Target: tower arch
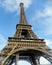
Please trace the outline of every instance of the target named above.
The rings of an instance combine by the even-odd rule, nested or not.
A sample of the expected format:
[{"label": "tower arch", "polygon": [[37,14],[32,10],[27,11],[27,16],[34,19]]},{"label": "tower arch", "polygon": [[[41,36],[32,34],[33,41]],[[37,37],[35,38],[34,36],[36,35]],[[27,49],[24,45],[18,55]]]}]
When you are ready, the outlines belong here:
[{"label": "tower arch", "polygon": [[[28,55],[27,56],[31,54],[31,53],[36,57],[37,54],[37,57],[43,56],[44,57],[43,55],[47,55],[50,56],[50,54],[46,51],[39,49],[32,48],[30,47],[25,47],[27,48],[23,47],[25,48],[14,49],[9,55],[9,57],[8,55],[3,63],[3,65],[6,64],[7,60],[12,56],[15,54],[19,54],[17,55],[21,54],[20,55],[22,54],[23,56]],[[31,61],[28,59],[23,59],[26,60]],[[24,55],[24,54],[25,54],[26,55]],[[52,56],[52,55],[51,54],[51,56]],[[39,57],[39,59],[40,59],[40,58]],[[47,59],[47,58],[46,57],[46,59]]]}]

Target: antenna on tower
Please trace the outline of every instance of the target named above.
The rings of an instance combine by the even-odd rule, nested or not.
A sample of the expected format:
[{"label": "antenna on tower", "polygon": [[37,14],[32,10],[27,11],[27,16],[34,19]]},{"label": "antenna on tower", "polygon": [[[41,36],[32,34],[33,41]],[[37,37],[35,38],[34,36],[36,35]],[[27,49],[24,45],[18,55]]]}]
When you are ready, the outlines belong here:
[{"label": "antenna on tower", "polygon": [[[20,20],[19,24],[26,25],[28,25],[27,20],[25,14],[24,7],[24,3],[22,2],[20,4]],[[21,1],[22,1],[22,0],[21,0]]]}]

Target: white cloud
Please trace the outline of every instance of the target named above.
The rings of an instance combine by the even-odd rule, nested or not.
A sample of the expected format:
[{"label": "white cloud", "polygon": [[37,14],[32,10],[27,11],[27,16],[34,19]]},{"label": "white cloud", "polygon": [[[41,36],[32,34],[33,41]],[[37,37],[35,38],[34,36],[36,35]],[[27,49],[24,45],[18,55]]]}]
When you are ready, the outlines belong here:
[{"label": "white cloud", "polygon": [[[30,63],[24,60],[19,60],[17,63],[17,65],[32,65]],[[40,64],[45,65],[43,64],[47,65],[45,64],[50,64],[50,62],[44,58],[42,56],[40,59]],[[11,64],[14,65],[15,65],[15,63]]]},{"label": "white cloud", "polygon": [[40,64],[44,64],[42,65],[46,64],[44,65],[49,64],[50,64],[50,62],[44,58],[42,56],[40,59]]},{"label": "white cloud", "polygon": [[17,65],[31,65],[28,61],[22,60],[21,60],[17,62]]},{"label": "white cloud", "polygon": [[[24,60],[21,60],[16,63],[19,65],[32,65],[30,63]],[[40,59],[40,64],[50,64],[50,62],[44,58],[42,56]],[[14,65],[16,64],[11,64]]]},{"label": "white cloud", "polygon": [[12,12],[18,11],[20,2],[23,2],[24,3],[24,7],[27,8],[31,5],[32,1],[33,0],[0,0],[0,4],[1,2],[0,6],[4,8],[6,10]]},{"label": "white cloud", "polygon": [[3,42],[5,41],[6,43],[6,41],[3,36],[3,35],[0,34],[0,41]]},{"label": "white cloud", "polygon": [[52,16],[52,7],[48,6],[46,6],[44,10],[41,12],[41,11],[37,13],[38,16],[42,18],[43,17],[45,17],[50,16],[48,17]]},{"label": "white cloud", "polygon": [[6,40],[2,34],[0,34],[0,50],[5,46],[7,41]]},{"label": "white cloud", "polygon": [[42,12],[40,10],[40,16],[43,17],[52,16],[52,0],[48,0],[44,6],[44,8]]},{"label": "white cloud", "polygon": [[45,38],[46,45],[52,49],[52,40],[46,39]]},{"label": "white cloud", "polygon": [[52,4],[51,6],[47,5],[45,5],[43,10],[41,11],[36,11],[36,15],[32,18],[33,20],[41,18],[50,17],[52,16]]},{"label": "white cloud", "polygon": [[46,3],[45,5],[44,3],[44,10],[43,8],[40,12],[40,10],[36,11],[36,14],[32,17],[32,21],[38,21],[35,23],[40,24],[38,25],[42,27],[39,27],[44,29],[41,29],[42,31],[43,32],[47,35],[51,35],[52,33],[52,0],[48,0]]},{"label": "white cloud", "polygon": [[52,41],[47,39],[44,41],[46,41],[46,45],[48,45],[52,44]]},{"label": "white cloud", "polygon": [[50,18],[46,18],[44,21],[46,22],[44,22],[45,26],[45,31],[44,29],[45,33],[45,34],[50,35],[52,35],[52,17],[48,17]]}]

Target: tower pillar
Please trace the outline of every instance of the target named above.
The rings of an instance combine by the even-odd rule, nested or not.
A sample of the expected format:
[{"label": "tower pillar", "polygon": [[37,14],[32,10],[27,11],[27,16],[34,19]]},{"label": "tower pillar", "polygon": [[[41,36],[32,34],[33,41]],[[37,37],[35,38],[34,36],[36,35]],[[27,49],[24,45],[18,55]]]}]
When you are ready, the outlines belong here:
[{"label": "tower pillar", "polygon": [[37,55],[36,60],[37,65],[40,65],[40,56],[38,56]]},{"label": "tower pillar", "polygon": [[16,57],[15,65],[18,65],[19,58],[19,54],[17,54]]}]

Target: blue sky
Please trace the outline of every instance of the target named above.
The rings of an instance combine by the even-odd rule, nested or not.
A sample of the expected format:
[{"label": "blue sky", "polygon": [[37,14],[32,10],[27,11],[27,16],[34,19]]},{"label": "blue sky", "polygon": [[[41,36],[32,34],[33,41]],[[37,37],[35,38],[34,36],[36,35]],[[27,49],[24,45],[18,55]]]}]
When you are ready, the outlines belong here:
[{"label": "blue sky", "polygon": [[51,48],[52,48],[52,0],[0,0],[0,51],[7,43],[8,37],[13,36],[15,32],[16,28],[16,24],[20,23],[19,22],[19,16],[20,18],[19,14],[20,16],[19,12],[20,14],[19,10],[20,11],[19,3],[22,1],[24,4],[25,9],[26,17],[28,21],[28,23],[32,25],[32,28],[35,34],[37,34],[38,37],[41,38],[45,39],[47,45]]},{"label": "blue sky", "polygon": [[15,32],[16,28],[15,28],[17,23],[19,23],[20,13],[20,8],[19,3],[22,1],[24,3],[25,11],[28,22],[28,23],[32,25],[32,28],[35,33],[35,35],[36,33],[38,37],[43,38],[44,38],[47,43],[46,43],[51,49],[52,47],[52,0],[25,0],[27,1],[23,0],[0,0],[0,51],[7,43],[6,44],[7,41],[9,36],[13,36]]}]

